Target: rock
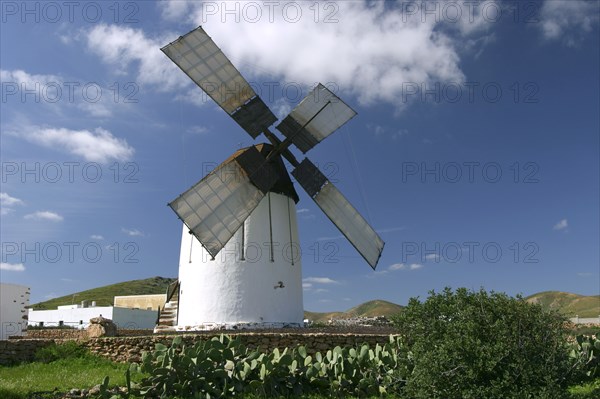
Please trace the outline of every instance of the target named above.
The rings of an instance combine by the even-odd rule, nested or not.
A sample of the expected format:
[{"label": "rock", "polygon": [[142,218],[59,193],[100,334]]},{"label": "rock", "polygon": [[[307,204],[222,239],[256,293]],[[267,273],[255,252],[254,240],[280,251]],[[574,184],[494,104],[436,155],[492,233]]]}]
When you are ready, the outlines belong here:
[{"label": "rock", "polygon": [[100,393],[100,384],[98,384],[90,389],[88,393],[91,396],[96,395]]},{"label": "rock", "polygon": [[90,324],[87,329],[88,336],[91,338],[106,337],[113,337],[117,335],[117,326],[109,319],[104,318],[100,316],[90,319]]}]

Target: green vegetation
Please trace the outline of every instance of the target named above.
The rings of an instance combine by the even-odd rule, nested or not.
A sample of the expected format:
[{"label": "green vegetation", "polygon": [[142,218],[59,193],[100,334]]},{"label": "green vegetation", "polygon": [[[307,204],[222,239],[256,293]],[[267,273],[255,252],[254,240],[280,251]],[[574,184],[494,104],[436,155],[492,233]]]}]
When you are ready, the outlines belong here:
[{"label": "green vegetation", "polygon": [[570,318],[577,316],[584,318],[591,318],[600,316],[600,296],[586,296],[557,291],[546,291],[526,297],[525,300],[530,303],[538,304],[547,309],[554,309]]},{"label": "green vegetation", "polygon": [[192,347],[188,347],[176,336],[170,348],[158,343],[154,352],[144,354],[140,370],[147,375],[133,392],[136,396],[168,398],[175,397],[199,397],[222,398],[249,394],[264,397],[285,397],[318,394],[329,397],[370,396],[399,392],[404,383],[407,373],[407,355],[399,339],[391,338],[389,344],[376,346],[372,348],[365,344],[354,348],[337,347],[322,354],[309,355],[303,346],[281,351],[274,349],[270,354],[248,349],[237,339],[222,335],[207,341],[199,341]]},{"label": "green vegetation", "polygon": [[394,318],[394,323],[407,338],[407,348],[412,357],[411,372],[404,393],[411,398],[562,398],[569,383],[570,369],[566,339],[568,334],[563,317],[554,312],[544,310],[541,306],[529,304],[521,298],[512,298],[500,293],[475,292],[462,288],[455,291],[447,288],[441,293],[430,292],[430,296],[422,303],[413,297],[404,311]]},{"label": "green vegetation", "polygon": [[125,385],[125,379],[124,374],[128,367],[126,364],[119,364],[92,355],[74,342],[70,342],[60,345],[53,345],[39,350],[36,354],[36,362],[21,364],[7,367],[0,365],[0,397],[4,399],[25,399],[33,392],[48,392],[53,391],[66,392],[74,388],[82,389],[91,387],[98,384],[99,376],[108,375],[114,384]]},{"label": "green vegetation", "polygon": [[77,304],[83,300],[96,301],[97,306],[108,306],[113,305],[115,296],[128,295],[137,295],[164,294],[169,284],[177,280],[173,278],[154,277],[146,279],[128,281],[96,288],[72,294],[42,302],[30,306],[35,310],[50,309],[54,309],[58,306],[73,304],[74,299]]}]

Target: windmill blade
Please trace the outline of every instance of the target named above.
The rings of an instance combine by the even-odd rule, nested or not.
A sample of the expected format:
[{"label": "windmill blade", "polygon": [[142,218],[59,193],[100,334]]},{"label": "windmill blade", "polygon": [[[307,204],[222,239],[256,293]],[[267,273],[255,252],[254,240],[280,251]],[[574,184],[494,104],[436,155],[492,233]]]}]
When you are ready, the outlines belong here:
[{"label": "windmill blade", "polygon": [[248,133],[255,138],[278,119],[275,116],[266,105],[256,94],[252,88],[221,50],[200,26],[160,49]]},{"label": "windmill blade", "polygon": [[290,113],[276,128],[289,139],[291,139],[292,143],[304,153],[308,151],[356,115],[356,112],[346,104],[338,97],[324,86],[319,83]]},{"label": "windmill blade", "polygon": [[292,173],[303,188],[370,265],[374,269],[375,269],[384,247],[384,242],[375,231],[347,200],[341,193],[308,159],[304,159]]},{"label": "windmill blade", "polygon": [[244,150],[240,150],[184,193],[168,204],[206,249],[214,258],[242,225],[277,180],[277,173],[271,164],[267,163],[264,157],[254,146]]}]

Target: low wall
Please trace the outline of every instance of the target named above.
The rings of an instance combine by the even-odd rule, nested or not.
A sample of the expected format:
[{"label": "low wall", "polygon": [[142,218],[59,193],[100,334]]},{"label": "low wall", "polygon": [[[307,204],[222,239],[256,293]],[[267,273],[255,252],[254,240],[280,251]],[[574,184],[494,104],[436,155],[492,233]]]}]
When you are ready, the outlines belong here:
[{"label": "low wall", "polygon": [[[342,334],[320,333],[309,334],[293,333],[233,333],[228,336],[237,337],[249,348],[258,348],[264,351],[269,351],[275,348],[281,349],[298,345],[303,345],[307,348],[307,352],[313,354],[318,351],[322,352],[337,346],[353,346],[366,343],[374,347],[377,343],[384,344],[389,342],[389,334]],[[153,350],[156,343],[168,345],[172,342],[174,335],[165,336],[96,338],[85,342],[84,345],[88,347],[91,352],[118,362],[136,362],[141,361],[141,352]],[[215,335],[199,334],[182,334],[183,341],[188,345],[192,345],[196,342],[212,338]]]},{"label": "low wall", "polygon": [[49,345],[55,341],[51,340],[0,340],[0,365],[4,365],[11,364],[33,360],[35,354],[39,349]]},{"label": "low wall", "polygon": [[[66,339],[79,340],[88,339],[88,335],[86,330],[70,329],[28,329],[25,336],[16,337],[12,337],[9,339]],[[152,335],[152,330],[126,329],[118,329],[117,332],[118,336],[145,336]]]},{"label": "low wall", "polygon": [[[313,354],[318,351],[322,352],[337,346],[353,346],[367,343],[372,346],[389,342],[389,334],[361,334],[339,333],[233,333],[228,335],[232,337],[238,337],[248,347],[268,351],[277,348],[281,349],[298,345],[303,345],[307,348],[307,352]],[[159,336],[151,336],[109,337],[89,339],[80,341],[82,345],[86,347],[94,354],[119,362],[140,362],[142,351],[152,351],[158,342],[169,346],[176,335],[161,335]],[[0,364],[31,360],[38,349],[55,341],[51,339],[36,339],[27,338],[8,341],[0,341]],[[209,339],[215,336],[210,334],[180,334],[187,345],[192,345],[196,342]]]}]

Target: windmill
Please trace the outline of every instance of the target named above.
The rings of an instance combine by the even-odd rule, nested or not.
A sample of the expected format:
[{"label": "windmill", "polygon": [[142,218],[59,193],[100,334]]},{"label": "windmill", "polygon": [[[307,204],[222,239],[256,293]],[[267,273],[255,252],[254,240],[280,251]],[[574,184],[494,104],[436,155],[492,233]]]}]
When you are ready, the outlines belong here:
[{"label": "windmill", "polygon": [[374,270],[385,244],[375,231],[315,165],[307,158],[299,162],[289,149],[292,144],[304,154],[356,115],[352,109],[322,84],[318,84],[275,128],[286,138],[282,140],[269,129],[278,120],[220,49],[200,26],[160,49],[254,139],[263,134],[270,142],[238,150],[211,172],[169,204],[184,224],[183,228],[178,281],[167,291],[167,302],[155,331],[174,330],[204,330],[230,328],[267,328],[303,325],[302,276],[295,206],[299,199],[284,163],[283,158],[294,168],[290,173]]}]

